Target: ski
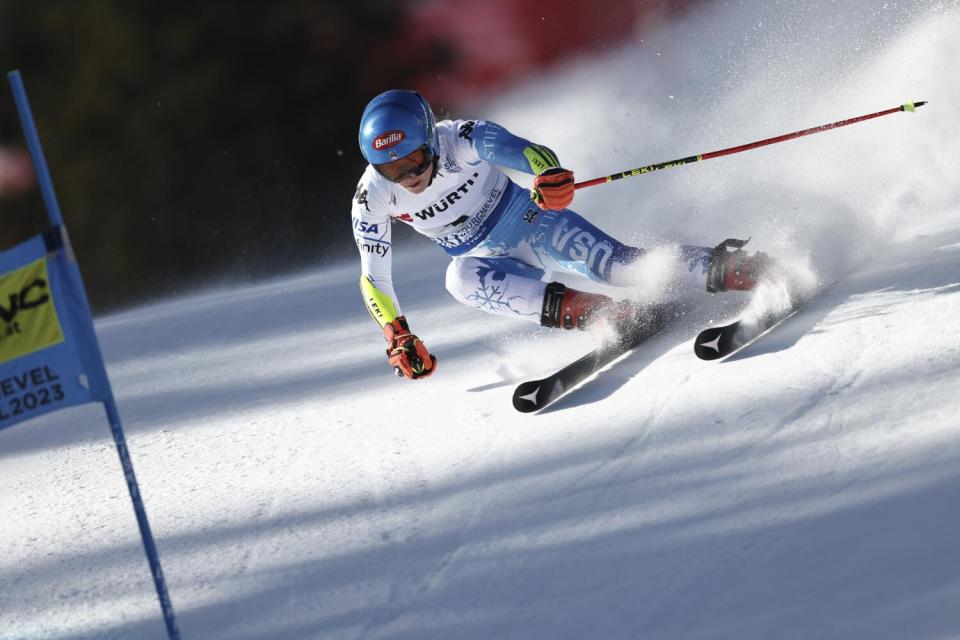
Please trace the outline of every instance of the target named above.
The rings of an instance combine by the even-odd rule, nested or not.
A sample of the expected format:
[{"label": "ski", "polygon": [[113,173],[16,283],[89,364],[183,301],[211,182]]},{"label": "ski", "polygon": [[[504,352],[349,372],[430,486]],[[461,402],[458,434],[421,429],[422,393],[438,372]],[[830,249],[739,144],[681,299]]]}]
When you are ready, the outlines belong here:
[{"label": "ski", "polygon": [[799,310],[811,298],[804,298],[787,308],[778,312],[770,312],[755,320],[738,319],[726,325],[707,328],[699,333],[694,341],[694,351],[697,357],[703,360],[714,360],[726,357],[745,347],[765,333],[780,324]]},{"label": "ski", "polygon": [[642,311],[639,326],[628,336],[596,348],[575,361],[544,378],[524,382],[518,385],[513,394],[513,405],[516,410],[525,413],[535,412],[542,409],[555,401],[568,391],[661,331],[666,324],[666,318],[671,307],[667,305],[658,305]]}]

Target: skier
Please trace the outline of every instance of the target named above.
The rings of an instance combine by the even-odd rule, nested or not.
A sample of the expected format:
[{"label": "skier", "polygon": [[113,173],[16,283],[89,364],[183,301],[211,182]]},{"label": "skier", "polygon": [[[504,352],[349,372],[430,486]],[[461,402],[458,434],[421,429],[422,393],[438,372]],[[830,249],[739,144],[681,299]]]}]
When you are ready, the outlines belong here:
[{"label": "skier", "polygon": [[[358,142],[368,165],[357,186],[352,205],[352,226],[361,261],[360,286],[366,306],[388,341],[387,356],[396,373],[415,380],[433,374],[438,361],[410,328],[397,299],[392,282],[391,222],[398,219],[434,241],[453,258],[446,271],[446,288],[458,301],[494,314],[525,319],[547,327],[584,329],[603,317],[623,318],[636,316],[638,310],[629,302],[544,281],[547,270],[575,273],[597,282],[618,287],[636,286],[636,275],[628,268],[643,255],[645,250],[619,242],[568,208],[574,197],[574,172],[564,168],[551,149],[514,135],[496,123],[482,120],[445,120],[438,123],[427,101],[415,91],[390,90],[372,99],[362,114]],[[770,263],[762,252],[749,257],[735,240],[714,247],[680,246],[677,266],[678,285],[705,287],[709,291],[750,290]],[[532,191],[522,188],[508,178],[497,165],[534,175]]]}]

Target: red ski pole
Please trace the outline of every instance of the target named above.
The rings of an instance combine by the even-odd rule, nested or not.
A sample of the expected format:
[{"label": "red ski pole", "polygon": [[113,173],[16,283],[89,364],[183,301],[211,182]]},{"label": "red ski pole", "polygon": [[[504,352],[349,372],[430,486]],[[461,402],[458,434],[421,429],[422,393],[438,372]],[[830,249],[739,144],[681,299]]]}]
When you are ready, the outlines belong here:
[{"label": "red ski pole", "polygon": [[733,154],[784,141],[856,123],[901,111],[914,112],[916,108],[924,105],[927,101],[918,101],[904,104],[900,106],[873,113],[839,121],[730,148],[649,165],[622,172],[577,183],[573,186],[578,189],[610,182],[624,178],[710,159]]}]

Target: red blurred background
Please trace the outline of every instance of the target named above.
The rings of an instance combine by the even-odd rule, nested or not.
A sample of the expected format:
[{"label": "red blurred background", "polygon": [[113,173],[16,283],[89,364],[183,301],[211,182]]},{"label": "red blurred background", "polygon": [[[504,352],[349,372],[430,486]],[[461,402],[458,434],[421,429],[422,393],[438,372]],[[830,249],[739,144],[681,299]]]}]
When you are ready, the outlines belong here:
[{"label": "red blurred background", "polygon": [[[660,23],[674,19],[702,0],[675,0],[668,2],[644,0],[608,0],[601,2],[566,1],[536,2],[524,0],[423,0],[412,4],[402,33],[377,45],[379,56],[390,56],[393,70],[398,66],[408,69],[415,80],[412,85],[436,103],[444,105],[462,104],[486,92],[535,76],[538,69],[567,58],[613,47],[624,40],[654,31]],[[371,84],[392,86],[388,78],[378,77],[381,69],[369,69]]]}]

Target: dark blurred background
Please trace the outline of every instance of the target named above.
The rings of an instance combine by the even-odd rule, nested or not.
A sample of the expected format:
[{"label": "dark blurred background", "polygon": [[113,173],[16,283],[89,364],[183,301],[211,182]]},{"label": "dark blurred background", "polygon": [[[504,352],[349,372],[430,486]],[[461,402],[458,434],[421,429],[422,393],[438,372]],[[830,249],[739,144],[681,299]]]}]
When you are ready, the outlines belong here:
[{"label": "dark blurred background", "polygon": [[526,0],[316,1],[182,3],[116,0],[0,0],[0,69],[5,73],[0,98],[0,251],[45,229],[46,218],[5,74],[17,68],[22,73],[62,209],[76,249],[94,310],[100,312],[228,279],[245,280],[331,264],[354,254],[349,218],[350,201],[364,164],[356,144],[356,127],[365,102],[387,88],[416,88],[425,94],[438,114],[457,114],[464,106],[574,55],[608,47],[682,11],[696,0],[651,1],[633,0],[530,2]]}]

